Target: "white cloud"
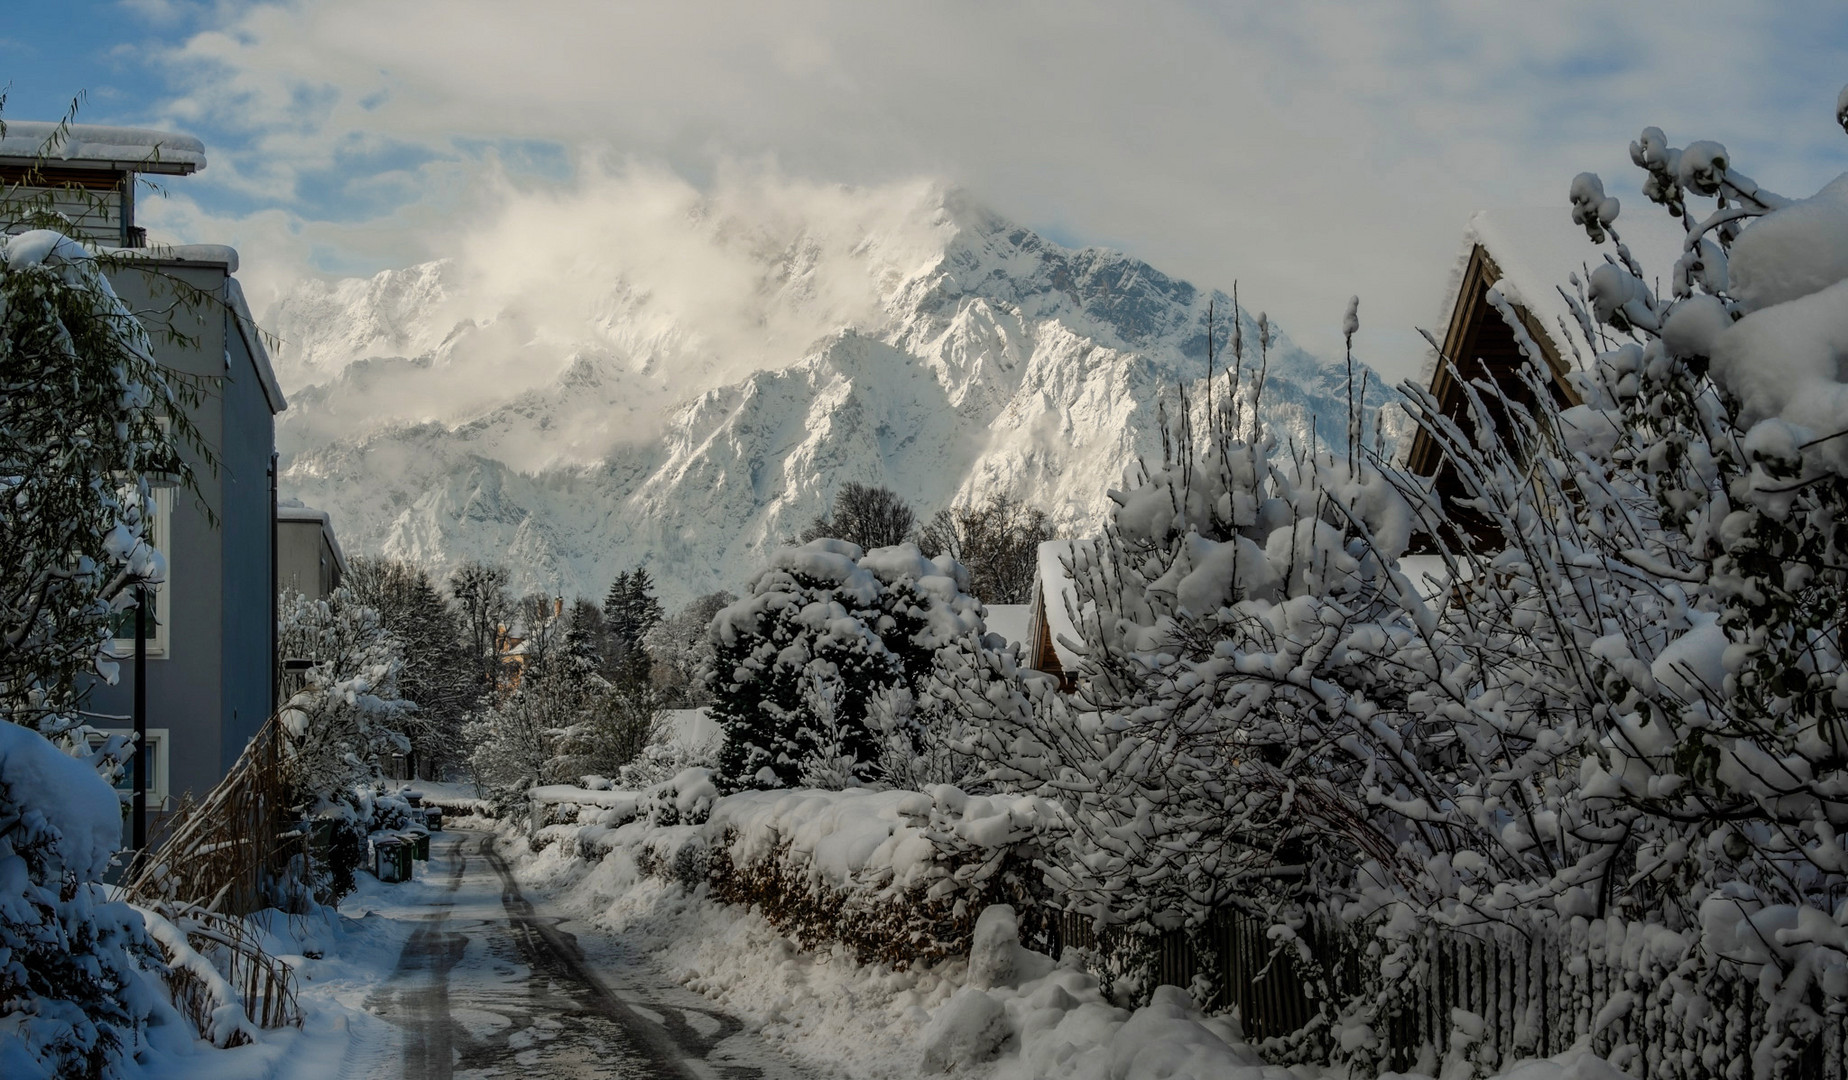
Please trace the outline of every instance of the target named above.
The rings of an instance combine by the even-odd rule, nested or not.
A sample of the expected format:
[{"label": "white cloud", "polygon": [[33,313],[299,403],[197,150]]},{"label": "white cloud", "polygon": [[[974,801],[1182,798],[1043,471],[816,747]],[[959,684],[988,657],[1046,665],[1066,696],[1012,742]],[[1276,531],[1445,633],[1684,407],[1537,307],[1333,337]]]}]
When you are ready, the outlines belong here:
[{"label": "white cloud", "polygon": [[[803,359],[817,341],[850,325],[877,331],[896,293],[943,247],[943,188],[918,182],[851,188],[790,179],[765,166],[726,164],[704,191],[663,169],[633,165],[612,171],[590,164],[570,187],[521,192],[505,182],[487,200],[495,209],[454,231],[439,270],[303,289],[266,321],[281,339],[276,368],[288,394],[319,384],[314,406],[286,416],[288,441],[428,421],[478,427],[477,443],[522,470],[600,460],[616,444],[649,439],[672,407],[714,388]],[[527,420],[503,426],[499,410],[531,411],[533,393],[544,399],[545,437],[535,440]],[[393,362],[363,364],[341,379],[345,367],[360,357],[428,357],[435,371]]]},{"label": "white cloud", "polygon": [[[1180,1],[895,5],[829,0],[774,4],[321,0],[239,6],[167,58],[186,88],[165,112],[211,139],[214,160],[198,189],[222,227],[245,237],[247,263],[400,265],[441,249],[461,216],[482,215],[510,186],[482,157],[526,139],[562,144],[573,155],[650,162],[686,177],[708,177],[722,160],[771,154],[788,175],[873,185],[929,175],[961,182],[1006,215],[1119,247],[1206,286],[1234,280],[1309,346],[1332,349],[1344,298],[1359,292],[1370,314],[1361,340],[1393,375],[1415,369],[1414,322],[1430,322],[1465,214],[1479,205],[1563,204],[1571,174],[1600,170],[1638,214],[1624,145],[1644,123],[1662,124],[1675,138],[1719,137],[1767,184],[1803,191],[1848,164],[1830,121],[1839,49],[1808,27],[1832,25],[1827,7],[1766,10],[1714,3],[1483,4],[1475,1],[1208,5]],[[279,231],[267,216],[229,207],[282,208],[290,225]]]}]

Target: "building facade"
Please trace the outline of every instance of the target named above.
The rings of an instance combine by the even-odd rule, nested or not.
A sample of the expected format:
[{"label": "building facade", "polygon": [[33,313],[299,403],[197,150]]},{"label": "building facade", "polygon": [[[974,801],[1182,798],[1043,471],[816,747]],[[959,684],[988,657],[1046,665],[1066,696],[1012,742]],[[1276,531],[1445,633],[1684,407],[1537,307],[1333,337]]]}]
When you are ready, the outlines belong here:
[{"label": "building facade", "polygon": [[[171,811],[186,792],[200,797],[217,783],[272,712],[275,692],[275,416],[286,406],[238,281],[236,252],[222,245],[147,247],[134,219],[134,193],[142,172],[182,176],[205,166],[198,140],[165,132],[72,125],[62,143],[46,150],[54,125],[13,122],[0,140],[0,177],[12,204],[33,211],[28,219],[0,222],[9,230],[44,226],[48,208],[66,218],[65,232],[120,256],[109,275],[114,290],[150,331],[156,360],[178,377],[194,379],[207,391],[191,417],[210,458],[186,447],[198,489],[157,488],[153,532],[168,562],[168,580],[153,589],[145,645],[148,803],[151,812]],[[122,661],[117,683],[92,685],[86,703],[98,728],[130,730],[135,719],[135,644],[131,621],[114,647]]]},{"label": "building facade", "polygon": [[348,567],[327,512],[306,506],[296,499],[278,500],[276,512],[278,590],[298,592],[313,599],[326,599],[339,587],[346,575]]}]

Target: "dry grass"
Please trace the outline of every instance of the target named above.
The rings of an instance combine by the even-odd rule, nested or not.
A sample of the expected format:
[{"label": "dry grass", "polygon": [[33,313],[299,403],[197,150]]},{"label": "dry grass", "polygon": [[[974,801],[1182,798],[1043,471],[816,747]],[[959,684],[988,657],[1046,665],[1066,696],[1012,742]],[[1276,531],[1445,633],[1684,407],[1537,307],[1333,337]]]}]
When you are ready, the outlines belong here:
[{"label": "dry grass", "polygon": [[[196,805],[182,808],[158,846],[140,856],[122,890],[126,901],[162,916],[184,932],[187,944],[214,967],[237,994],[249,1021],[260,1027],[298,1026],[302,1022],[289,968],[261,949],[241,917],[281,901],[286,903],[291,861],[306,851],[306,836],[291,829],[281,768],[281,732],[273,716],[251,741],[225,778]],[[163,943],[168,963],[167,981],[175,1004],[203,1036],[209,1033],[214,1009],[224,1004],[207,979],[178,961],[174,949]]]}]

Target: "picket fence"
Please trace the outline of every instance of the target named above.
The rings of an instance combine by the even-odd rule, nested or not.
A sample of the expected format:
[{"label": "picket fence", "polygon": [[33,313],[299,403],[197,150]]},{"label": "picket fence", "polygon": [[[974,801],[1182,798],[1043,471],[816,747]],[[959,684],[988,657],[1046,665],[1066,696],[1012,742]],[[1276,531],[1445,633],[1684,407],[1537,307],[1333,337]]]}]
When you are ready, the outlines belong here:
[{"label": "picket fence", "polygon": [[1201,930],[1130,939],[1108,930],[1101,941],[1088,918],[1066,913],[1056,921],[1057,946],[1074,945],[1146,973],[1156,983],[1187,987],[1202,978],[1215,1006],[1236,1008],[1246,1035],[1274,1063],[1327,1062],[1367,1043],[1364,1031],[1344,1030],[1318,1007],[1318,988],[1347,1006],[1369,993],[1382,997],[1371,1032],[1371,1055],[1381,1067],[1435,1073],[1459,1063],[1484,1076],[1524,1058],[1547,1057],[1586,1044],[1630,1075],[1649,1080],[1761,1080],[1792,1077],[1848,1080],[1848,988],[1816,980],[1805,999],[1808,1016],[1774,1023],[1757,973],[1726,963],[1691,973],[1675,967],[1680,949],[1662,948],[1661,928],[1612,920],[1575,920],[1550,932],[1522,935],[1506,927],[1423,930],[1398,951],[1402,973],[1389,980],[1377,976],[1388,950],[1370,923],[1352,924],[1315,910],[1294,931],[1295,941],[1274,939],[1272,922],[1237,909],[1221,909]]}]

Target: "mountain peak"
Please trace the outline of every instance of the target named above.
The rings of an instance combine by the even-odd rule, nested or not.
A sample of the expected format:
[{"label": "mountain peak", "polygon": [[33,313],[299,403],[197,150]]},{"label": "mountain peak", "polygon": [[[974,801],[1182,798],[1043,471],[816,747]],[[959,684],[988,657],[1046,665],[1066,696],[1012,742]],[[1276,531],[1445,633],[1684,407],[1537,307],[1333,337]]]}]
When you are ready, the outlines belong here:
[{"label": "mountain peak", "polygon": [[[1004,218],[955,185],[925,181],[862,189],[788,183],[722,184],[711,193],[613,188],[592,193],[636,205],[578,205],[572,229],[516,210],[467,241],[454,259],[353,280],[307,286],[280,306],[285,378],[303,398],[279,419],[284,491],[332,509],[349,548],[418,558],[441,570],[464,558],[506,559],[520,586],[599,595],[616,571],[646,562],[671,600],[742,583],[772,547],[824,509],[835,488],[849,480],[891,487],[923,513],[1000,491],[1047,510],[1067,534],[1095,531],[1107,489],[1128,464],[1157,450],[1160,396],[1204,378],[1208,294],[1129,256],[1099,248],[1068,249]],[[1285,434],[1329,440],[1343,432],[1340,373],[1277,339],[1267,399]]]}]

